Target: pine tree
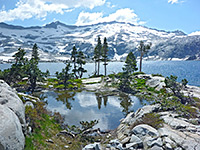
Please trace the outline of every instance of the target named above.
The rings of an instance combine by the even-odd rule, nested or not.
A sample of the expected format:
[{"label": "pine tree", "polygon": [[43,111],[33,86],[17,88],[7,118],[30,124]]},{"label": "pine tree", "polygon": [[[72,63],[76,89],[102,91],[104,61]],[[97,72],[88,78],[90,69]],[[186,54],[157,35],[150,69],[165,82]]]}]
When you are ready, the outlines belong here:
[{"label": "pine tree", "polygon": [[98,39],[97,44],[94,51],[95,66],[95,75],[96,73],[96,62],[98,62],[97,74],[99,77],[100,67],[100,63],[102,52],[102,46],[100,36],[98,36]]},{"label": "pine tree", "polygon": [[36,60],[34,61],[39,61],[39,56],[37,44],[35,43],[32,49],[32,59]]},{"label": "pine tree", "polygon": [[78,71],[79,78],[82,78],[83,73],[87,72],[88,71],[84,69],[83,66],[84,65],[86,64],[85,57],[82,51],[79,51],[77,57],[77,61],[78,67],[77,71]]},{"label": "pine tree", "polygon": [[25,69],[24,67],[27,61],[28,60],[24,58],[24,57],[26,53],[24,50],[24,49],[19,48],[17,54],[16,52],[13,56],[15,60],[15,62],[11,67],[11,68],[7,70],[7,72],[8,74],[4,77],[5,79],[8,83],[13,83],[11,82],[15,83],[21,80],[25,75]]},{"label": "pine tree", "polygon": [[71,66],[69,62],[67,60],[65,63],[66,65],[64,69],[61,69],[63,70],[59,73],[60,72],[56,72],[56,76],[61,82],[62,80],[65,88],[65,90],[68,84],[68,82],[67,82],[70,78],[71,80],[72,75],[69,73]]},{"label": "pine tree", "polygon": [[39,77],[41,79],[43,75],[43,74],[39,68],[38,65],[39,61],[39,57],[37,44],[34,44],[33,48],[32,49],[32,56],[30,60],[27,65],[27,72],[29,79],[31,86],[30,84],[30,89],[32,93],[33,93],[36,87],[36,83],[38,79],[39,81]]},{"label": "pine tree", "polygon": [[133,73],[133,72],[138,70],[137,65],[137,63],[136,58],[132,52],[130,52],[127,57],[125,61],[125,65],[124,66],[126,67],[123,67],[123,71],[124,71],[130,74]]},{"label": "pine tree", "polygon": [[104,73],[105,77],[107,74],[106,66],[108,65],[107,60],[108,62],[108,55],[107,57],[108,53],[108,45],[106,37],[105,36],[103,45],[102,50],[102,58],[104,59],[102,59],[104,63],[103,66],[104,64],[104,71],[105,75]]},{"label": "pine tree", "polygon": [[148,52],[148,51],[151,47],[152,44],[150,43],[151,44],[147,44],[145,45],[143,41],[140,41],[139,48],[138,46],[138,50],[140,53],[140,70],[139,70],[141,73],[142,69],[142,59],[144,54]]},{"label": "pine tree", "polygon": [[127,57],[125,62],[125,66],[123,67],[123,71],[121,75],[119,87],[120,89],[121,90],[125,92],[131,92],[133,91],[130,86],[131,78],[131,74],[135,71],[137,70],[137,64],[136,59],[133,53],[131,52],[130,52]]},{"label": "pine tree", "polygon": [[78,54],[77,50],[75,46],[73,46],[73,49],[71,55],[71,59],[74,64],[74,67],[72,71],[74,74],[76,78],[78,78],[77,71],[78,71],[77,68],[77,63],[76,65],[77,61],[77,54]]},{"label": "pine tree", "polygon": [[15,60],[15,65],[20,65],[20,66],[24,65],[25,61],[25,58],[24,57],[26,53],[24,49],[19,48],[17,54],[16,52],[13,56]]}]

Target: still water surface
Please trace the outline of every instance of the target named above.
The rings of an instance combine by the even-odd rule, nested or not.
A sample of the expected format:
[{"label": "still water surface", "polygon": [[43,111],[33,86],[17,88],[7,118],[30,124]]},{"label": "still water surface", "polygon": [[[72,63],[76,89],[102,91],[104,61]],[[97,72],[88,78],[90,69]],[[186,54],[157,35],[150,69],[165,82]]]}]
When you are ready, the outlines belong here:
[{"label": "still water surface", "polygon": [[141,108],[144,104],[148,104],[148,102],[144,100],[141,100],[134,96],[130,96],[122,94],[115,96],[107,96],[100,94],[92,92],[85,91],[77,92],[70,92],[64,91],[60,92],[50,91],[44,91],[44,92],[41,96],[45,97],[45,99],[48,103],[47,108],[48,109],[54,112],[59,112],[63,117],[64,115],[65,122],[70,125],[79,125],[79,121],[84,121],[99,120],[99,122],[96,126],[96,128],[100,128],[104,130],[109,129],[114,129],[120,124],[119,120],[123,118],[127,113],[131,111],[135,111],[139,108]]}]

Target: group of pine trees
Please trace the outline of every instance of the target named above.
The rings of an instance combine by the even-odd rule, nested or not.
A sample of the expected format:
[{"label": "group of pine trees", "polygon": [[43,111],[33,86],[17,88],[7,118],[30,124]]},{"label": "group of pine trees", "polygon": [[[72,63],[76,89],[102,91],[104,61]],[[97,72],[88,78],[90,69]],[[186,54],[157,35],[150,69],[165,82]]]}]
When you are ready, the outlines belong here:
[{"label": "group of pine trees", "polygon": [[[110,61],[108,59],[108,45],[106,37],[105,36],[104,41],[102,45],[100,37],[99,35],[97,42],[97,44],[94,50],[94,56],[93,58],[95,62],[95,69],[94,76],[99,76],[100,74],[100,63],[102,60],[104,67],[104,73],[105,77],[107,75],[107,71],[106,66],[109,64],[106,62]],[[98,63],[98,68],[97,66]]]},{"label": "group of pine trees", "polygon": [[22,81],[23,78],[28,77],[28,79],[30,83],[29,91],[34,92],[34,91],[36,87],[36,82],[41,80],[44,78],[42,77],[47,77],[49,74],[48,70],[46,73],[45,71],[45,73],[40,70],[38,66],[39,61],[39,57],[37,44],[34,44],[32,50],[32,55],[30,60],[28,60],[25,56],[26,53],[24,49],[20,48],[19,48],[17,53],[13,55],[15,62],[15,63],[11,65],[11,68],[5,69],[6,70],[0,72],[0,78],[5,80],[5,81],[11,85],[14,85],[21,81]]}]

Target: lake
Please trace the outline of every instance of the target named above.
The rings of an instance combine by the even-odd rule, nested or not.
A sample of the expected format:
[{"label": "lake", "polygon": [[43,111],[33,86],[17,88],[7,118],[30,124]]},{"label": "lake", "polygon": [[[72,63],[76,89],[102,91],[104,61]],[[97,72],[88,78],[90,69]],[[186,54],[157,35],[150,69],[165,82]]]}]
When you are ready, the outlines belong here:
[{"label": "lake", "polygon": [[[200,86],[200,61],[143,61],[143,66],[142,71],[148,74],[154,74],[158,73],[161,74],[166,77],[167,76],[174,75],[178,76],[178,81],[179,81],[185,78],[188,80],[188,84],[198,86]],[[50,71],[51,75],[55,75],[55,72],[58,71],[60,72],[65,66],[65,64],[63,63],[41,63],[40,62],[39,67],[42,71],[46,71],[47,69]],[[121,71],[124,64],[124,62],[109,62],[107,67],[108,73],[108,74],[113,73],[117,73]],[[88,72],[83,75],[83,77],[87,77],[92,75],[94,72],[94,63],[87,63],[84,67],[87,71]],[[5,69],[11,66],[11,64],[0,64],[0,69]],[[101,63],[100,73],[104,75],[104,69],[102,64]]]}]

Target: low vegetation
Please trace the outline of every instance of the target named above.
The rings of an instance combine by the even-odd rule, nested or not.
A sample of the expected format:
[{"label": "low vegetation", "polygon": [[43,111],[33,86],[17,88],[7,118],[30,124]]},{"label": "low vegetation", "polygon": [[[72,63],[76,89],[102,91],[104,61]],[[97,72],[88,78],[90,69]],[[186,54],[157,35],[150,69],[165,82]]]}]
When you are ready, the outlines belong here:
[{"label": "low vegetation", "polygon": [[141,118],[142,119],[138,121],[130,126],[130,129],[132,129],[136,126],[142,124],[147,124],[155,128],[155,129],[159,129],[159,128],[163,127],[163,123],[164,123],[163,119],[161,119],[159,114],[155,113],[150,113],[146,114]]}]

